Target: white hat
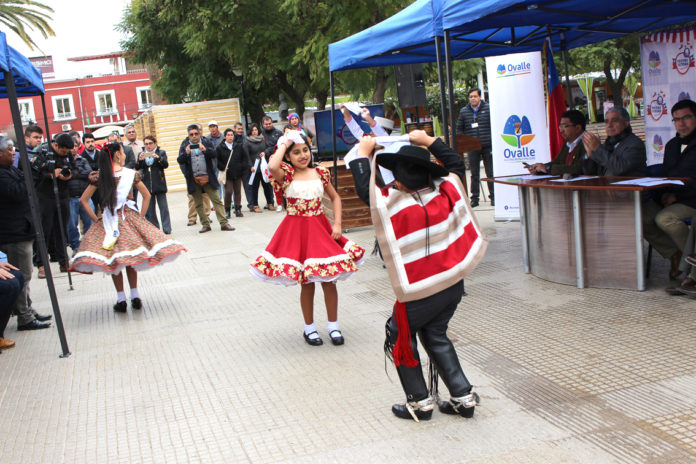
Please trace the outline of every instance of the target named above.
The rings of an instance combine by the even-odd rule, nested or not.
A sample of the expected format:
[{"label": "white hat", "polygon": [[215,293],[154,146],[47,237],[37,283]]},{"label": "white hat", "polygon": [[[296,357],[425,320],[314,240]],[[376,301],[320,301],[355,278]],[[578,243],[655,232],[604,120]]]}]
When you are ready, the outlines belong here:
[{"label": "white hat", "polygon": [[394,128],[394,124],[393,120],[387,118],[376,116],[375,118],[374,116],[374,121],[386,130],[393,130]]},{"label": "white hat", "polygon": [[217,121],[213,120],[208,123],[208,127],[213,126],[218,126],[218,125]]}]

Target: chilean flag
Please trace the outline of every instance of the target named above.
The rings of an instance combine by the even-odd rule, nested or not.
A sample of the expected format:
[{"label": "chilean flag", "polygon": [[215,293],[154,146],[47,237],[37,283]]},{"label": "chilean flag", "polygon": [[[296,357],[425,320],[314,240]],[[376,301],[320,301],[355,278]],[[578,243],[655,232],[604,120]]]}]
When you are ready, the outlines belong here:
[{"label": "chilean flag", "polygon": [[549,43],[544,45],[544,51],[546,56],[547,70],[547,78],[548,106],[547,110],[551,159],[555,158],[562,148],[564,141],[559,130],[559,125],[561,121],[561,116],[566,110],[565,98],[563,93],[563,89],[554,63],[552,50]]}]

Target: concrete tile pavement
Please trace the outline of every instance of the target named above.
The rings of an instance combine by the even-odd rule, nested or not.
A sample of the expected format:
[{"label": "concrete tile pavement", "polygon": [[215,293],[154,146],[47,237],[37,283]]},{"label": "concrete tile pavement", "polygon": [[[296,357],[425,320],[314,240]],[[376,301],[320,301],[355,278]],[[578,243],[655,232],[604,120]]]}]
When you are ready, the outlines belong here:
[{"label": "concrete tile pavement", "polygon": [[[247,274],[248,263],[264,248],[283,215],[267,211],[232,220],[235,232],[221,232],[216,221],[210,234],[197,234],[198,227],[186,227],[186,195],[174,192],[169,197],[175,235],[190,251],[172,264],[138,275],[144,309],[116,315],[111,308],[116,297],[109,277],[74,275],[75,291],[68,291],[66,274],[58,274],[56,285],[72,356],[61,360],[57,331],[18,332],[12,319],[5,334],[18,345],[0,355],[0,413],[3,435],[0,458],[4,463],[141,462],[284,462],[659,463],[696,461],[696,326],[694,300],[663,295],[668,265],[655,259],[647,292],[575,288],[549,283],[522,272],[519,223],[494,223],[488,202],[475,210],[491,242],[485,260],[466,282],[467,295],[449,327],[464,368],[483,400],[472,421],[435,413],[431,421],[418,424],[392,417],[390,405],[404,399],[394,369],[384,372],[383,326],[394,298],[379,258],[371,257],[354,277],[339,284],[339,317],[346,345],[311,347],[303,342],[298,289],[259,283]],[[51,311],[44,281],[32,280],[32,294],[39,312]],[[322,293],[317,290],[315,316],[320,333],[328,343]],[[369,251],[374,233],[368,228],[347,233]]]}]

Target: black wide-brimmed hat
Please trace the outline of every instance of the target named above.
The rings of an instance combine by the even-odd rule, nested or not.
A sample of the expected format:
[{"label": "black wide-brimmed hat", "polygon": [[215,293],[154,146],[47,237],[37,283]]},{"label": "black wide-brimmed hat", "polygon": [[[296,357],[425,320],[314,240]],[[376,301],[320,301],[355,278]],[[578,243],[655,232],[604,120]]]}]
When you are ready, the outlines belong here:
[{"label": "black wide-brimmed hat", "polygon": [[430,152],[424,148],[412,145],[406,145],[400,147],[396,153],[384,153],[378,154],[376,162],[380,165],[392,171],[396,171],[396,166],[406,162],[412,165],[426,169],[433,177],[443,177],[448,175],[449,171],[440,165],[430,161]]}]

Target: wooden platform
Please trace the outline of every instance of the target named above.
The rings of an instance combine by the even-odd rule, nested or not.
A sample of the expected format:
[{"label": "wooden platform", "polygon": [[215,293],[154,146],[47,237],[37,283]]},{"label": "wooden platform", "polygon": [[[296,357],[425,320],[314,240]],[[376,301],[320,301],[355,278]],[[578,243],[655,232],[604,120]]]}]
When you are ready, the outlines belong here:
[{"label": "wooden platform", "polygon": [[[342,207],[342,226],[343,230],[372,225],[371,217],[369,208],[358,196],[355,189],[352,175],[345,165],[343,161],[339,160],[337,164],[338,174],[338,186],[337,191],[341,199]],[[323,199],[324,212],[332,223],[334,218],[333,211],[333,204],[326,194]],[[326,161],[318,164],[330,170],[333,180],[334,170],[334,166],[332,161]]]}]

